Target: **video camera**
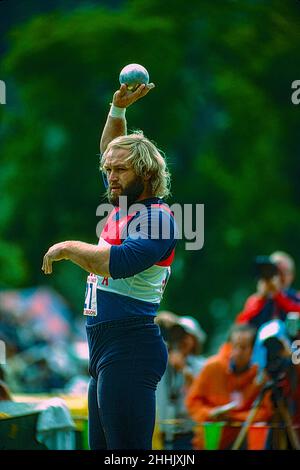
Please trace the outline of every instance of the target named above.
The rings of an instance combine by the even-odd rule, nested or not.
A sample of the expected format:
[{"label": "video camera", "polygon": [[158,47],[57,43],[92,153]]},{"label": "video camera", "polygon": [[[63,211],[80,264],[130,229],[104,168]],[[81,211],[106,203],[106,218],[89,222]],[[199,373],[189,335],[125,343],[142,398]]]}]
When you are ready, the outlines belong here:
[{"label": "video camera", "polygon": [[257,256],[255,259],[254,264],[255,270],[255,274],[258,279],[270,280],[271,279],[279,273],[279,270],[276,264],[272,261],[271,260],[269,256]]},{"label": "video camera", "polygon": [[270,377],[276,382],[278,382],[290,373],[292,366],[291,357],[286,355],[285,351],[285,347],[279,339],[275,337],[271,337],[264,341],[264,346],[266,349],[266,370]]},{"label": "video camera", "polygon": [[284,322],[280,320],[272,320],[262,325],[258,330],[256,340],[254,346],[252,358],[252,362],[256,363],[261,371],[265,370],[276,386],[284,377],[290,377],[293,372],[293,364],[291,358],[292,353],[291,346],[291,342],[288,336]]}]

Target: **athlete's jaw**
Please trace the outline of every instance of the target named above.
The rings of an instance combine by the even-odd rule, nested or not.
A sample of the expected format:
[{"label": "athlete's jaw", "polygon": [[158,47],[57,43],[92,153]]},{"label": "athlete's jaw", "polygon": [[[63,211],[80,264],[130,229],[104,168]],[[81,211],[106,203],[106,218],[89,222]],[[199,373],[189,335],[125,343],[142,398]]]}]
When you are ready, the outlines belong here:
[{"label": "athlete's jaw", "polygon": [[123,196],[127,197],[127,202],[128,206],[136,202],[144,190],[144,182],[142,178],[138,177],[132,181],[125,186],[117,185],[111,185],[108,190],[108,198],[109,202],[115,206],[119,206],[119,196]]},{"label": "athlete's jaw", "polygon": [[118,200],[120,195],[122,195],[123,191],[123,188],[120,186],[109,186],[108,191],[108,198],[109,202],[115,206],[119,205],[118,204]]}]

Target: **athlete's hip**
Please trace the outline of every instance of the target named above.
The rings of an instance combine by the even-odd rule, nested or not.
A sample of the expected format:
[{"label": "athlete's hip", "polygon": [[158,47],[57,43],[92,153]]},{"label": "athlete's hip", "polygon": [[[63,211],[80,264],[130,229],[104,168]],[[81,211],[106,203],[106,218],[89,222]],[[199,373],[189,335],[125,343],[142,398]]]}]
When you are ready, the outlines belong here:
[{"label": "athlete's hip", "polygon": [[136,318],[136,322],[132,317],[129,321],[122,320],[114,323],[120,323],[117,325],[105,325],[101,323],[94,325],[89,325],[86,327],[89,350],[89,369],[92,376],[96,377],[100,372],[105,370],[109,367],[109,369],[122,367],[126,368],[131,367],[135,367],[138,374],[139,369],[147,366],[151,369],[155,368],[159,374],[164,372],[167,361],[167,348],[161,334],[158,326],[149,318],[149,322],[145,316],[144,321],[140,318]]}]

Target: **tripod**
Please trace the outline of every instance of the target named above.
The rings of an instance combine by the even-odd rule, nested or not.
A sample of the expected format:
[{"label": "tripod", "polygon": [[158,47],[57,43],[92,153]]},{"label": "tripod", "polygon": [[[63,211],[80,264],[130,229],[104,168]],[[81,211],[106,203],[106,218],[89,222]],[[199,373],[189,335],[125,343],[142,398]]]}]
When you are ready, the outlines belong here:
[{"label": "tripod", "polygon": [[[231,450],[238,450],[245,440],[249,427],[253,421],[266,392],[272,389],[272,399],[275,411],[272,420],[274,424],[278,420],[285,424],[288,437],[291,445],[293,449],[300,450],[300,445],[298,437],[292,425],[292,421],[286,404],[280,388],[274,380],[270,380],[263,387],[253,405],[246,420],[243,425],[240,432],[234,442]],[[278,440],[277,448],[282,449],[282,441],[279,435],[274,434]]]}]

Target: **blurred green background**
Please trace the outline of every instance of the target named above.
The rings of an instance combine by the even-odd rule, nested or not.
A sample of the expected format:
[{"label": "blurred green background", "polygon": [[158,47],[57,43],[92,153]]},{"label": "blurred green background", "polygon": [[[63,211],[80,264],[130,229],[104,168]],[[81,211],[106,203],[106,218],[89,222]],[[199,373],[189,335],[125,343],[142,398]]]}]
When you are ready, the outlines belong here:
[{"label": "blurred green background", "polygon": [[49,1],[25,0],[0,2],[1,52],[0,79],[6,82],[7,104],[0,106],[0,285],[1,289],[51,285],[66,298],[76,317],[80,317],[83,305],[86,273],[72,263],[64,262],[54,265],[54,275],[46,278],[41,271],[42,256],[51,244],[68,239],[76,239],[96,244],[97,207],[103,200],[104,189],[98,169],[98,144],[113,92],[119,87],[118,76],[122,67],[134,61],[147,67],[156,89],[126,112],[129,129],[140,128],[166,152],[172,175],[172,197],[168,202],[205,204],[205,244],[200,251],[185,251],[184,241],[179,242],[172,275],[161,308],[196,317],[208,334],[207,350],[214,350],[255,286],[252,265],[254,256],[278,249],[288,251],[299,264],[300,145],[299,130],[300,106],[293,105],[291,83],[300,77],[300,1],[267,0],[172,2],[154,0],[108,1],[55,0]]}]

